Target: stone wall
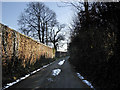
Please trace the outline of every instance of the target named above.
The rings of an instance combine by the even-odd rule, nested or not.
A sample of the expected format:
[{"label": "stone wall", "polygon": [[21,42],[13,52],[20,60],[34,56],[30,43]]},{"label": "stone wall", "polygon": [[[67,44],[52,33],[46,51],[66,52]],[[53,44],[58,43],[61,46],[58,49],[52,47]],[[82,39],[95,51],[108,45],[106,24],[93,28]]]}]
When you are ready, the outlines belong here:
[{"label": "stone wall", "polygon": [[35,60],[39,60],[41,56],[45,56],[45,58],[53,58],[55,55],[54,50],[51,48],[47,46],[32,39],[31,38],[24,35],[12,29],[11,29],[8,27],[2,24],[0,24],[0,31],[2,31],[2,40],[1,39],[0,41],[2,41],[2,59],[4,65],[5,60],[11,60],[11,58],[16,57],[19,59],[23,60],[23,65],[25,66],[25,63],[24,62],[30,62],[30,64],[33,64],[37,61]]}]

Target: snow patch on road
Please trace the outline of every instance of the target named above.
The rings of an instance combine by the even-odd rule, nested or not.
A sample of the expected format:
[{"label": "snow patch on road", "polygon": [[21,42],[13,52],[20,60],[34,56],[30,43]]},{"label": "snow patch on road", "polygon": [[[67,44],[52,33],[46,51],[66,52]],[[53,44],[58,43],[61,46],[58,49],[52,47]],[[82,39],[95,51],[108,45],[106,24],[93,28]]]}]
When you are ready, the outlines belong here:
[{"label": "snow patch on road", "polygon": [[77,73],[77,75],[82,81],[82,82],[86,83],[89,87],[94,89],[95,90],[91,83],[89,81],[85,80],[83,76],[82,77],[80,73]]},{"label": "snow patch on road", "polygon": [[51,82],[53,82],[53,79],[51,78],[46,79]]},{"label": "snow patch on road", "polygon": [[52,72],[53,77],[54,76],[57,76],[61,71],[61,69],[54,69]]},{"label": "snow patch on road", "polygon": [[59,62],[58,65],[63,65],[65,61],[66,60],[63,60]]},{"label": "snow patch on road", "polygon": [[26,76],[19,78],[21,79],[18,79],[15,81],[11,83],[5,84],[7,85],[3,87],[2,90],[6,89],[15,84],[21,81],[22,80],[26,79],[26,78],[35,73],[39,71],[44,68],[45,68],[55,62],[55,61],[42,67],[34,71],[29,74],[25,75]]}]

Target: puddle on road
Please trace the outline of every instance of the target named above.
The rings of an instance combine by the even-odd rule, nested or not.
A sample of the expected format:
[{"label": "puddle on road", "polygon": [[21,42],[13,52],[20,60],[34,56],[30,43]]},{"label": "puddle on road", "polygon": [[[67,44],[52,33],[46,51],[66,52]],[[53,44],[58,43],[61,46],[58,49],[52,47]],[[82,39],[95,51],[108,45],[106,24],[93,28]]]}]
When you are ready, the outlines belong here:
[{"label": "puddle on road", "polygon": [[53,77],[54,76],[57,76],[61,71],[61,69],[54,69],[52,72]]},{"label": "puddle on road", "polygon": [[65,61],[66,60],[63,60],[59,62],[58,65],[63,65]]}]

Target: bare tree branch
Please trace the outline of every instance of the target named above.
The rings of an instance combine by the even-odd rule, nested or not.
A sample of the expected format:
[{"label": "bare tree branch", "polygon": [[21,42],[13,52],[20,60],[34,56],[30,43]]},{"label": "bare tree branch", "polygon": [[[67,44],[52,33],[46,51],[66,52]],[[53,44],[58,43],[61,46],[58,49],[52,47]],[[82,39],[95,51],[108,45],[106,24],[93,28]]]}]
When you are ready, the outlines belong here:
[{"label": "bare tree branch", "polygon": [[[50,30],[49,31],[50,27],[56,26],[55,25],[57,21],[56,19],[56,15],[55,12],[54,12],[47,7],[46,7],[44,3],[38,2],[30,2],[32,3],[28,3],[27,6],[27,7],[24,11],[24,13],[21,13],[21,15],[18,21],[18,25],[20,26],[20,30],[25,34],[25,33],[29,36],[33,36],[34,38],[38,37],[40,42],[45,43],[46,43],[46,45],[48,40],[47,35]],[[37,33],[34,33],[35,32]],[[38,35],[35,35],[36,34]]]}]

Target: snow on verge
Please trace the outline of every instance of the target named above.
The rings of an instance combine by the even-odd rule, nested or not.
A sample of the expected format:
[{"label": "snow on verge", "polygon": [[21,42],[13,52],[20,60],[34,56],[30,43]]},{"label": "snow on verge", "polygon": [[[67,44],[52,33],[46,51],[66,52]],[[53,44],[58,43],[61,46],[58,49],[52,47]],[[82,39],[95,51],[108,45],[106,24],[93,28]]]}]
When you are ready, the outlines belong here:
[{"label": "snow on verge", "polygon": [[7,85],[3,87],[2,90],[3,90],[10,87],[11,86],[21,81],[22,80],[26,79],[26,78],[35,73],[39,71],[44,68],[45,68],[53,63],[55,62],[53,62],[51,63],[46,65],[34,71],[29,74],[25,75],[26,76],[19,78],[21,79],[18,79],[15,81],[11,83],[5,84]]},{"label": "snow on verge", "polygon": [[89,87],[94,89],[95,90],[91,83],[89,81],[85,80],[83,76],[82,77],[80,73],[77,73],[78,77],[82,80],[82,82],[86,83]]},{"label": "snow on verge", "polygon": [[61,69],[54,69],[52,72],[53,77],[54,76],[57,76],[61,71]]},{"label": "snow on verge", "polygon": [[80,75],[82,74],[78,73],[77,72],[78,77],[82,80],[84,79],[84,77]]},{"label": "snow on verge", "polygon": [[66,60],[63,60],[59,62],[58,65],[63,65],[65,61]]}]

